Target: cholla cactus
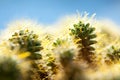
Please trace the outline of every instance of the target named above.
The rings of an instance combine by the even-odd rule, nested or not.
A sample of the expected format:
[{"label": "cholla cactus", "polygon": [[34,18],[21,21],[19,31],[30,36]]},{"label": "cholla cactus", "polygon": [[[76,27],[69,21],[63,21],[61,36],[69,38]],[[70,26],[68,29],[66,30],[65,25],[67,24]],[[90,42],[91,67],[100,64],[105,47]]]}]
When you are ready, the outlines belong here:
[{"label": "cholla cactus", "polygon": [[12,43],[10,44],[12,44],[11,49],[15,49],[18,45],[19,47],[19,52],[24,53],[24,52],[28,52],[31,54],[26,58],[29,59],[31,61],[31,65],[32,69],[31,68],[30,74],[31,72],[33,76],[36,72],[37,75],[37,72],[39,76],[41,73],[39,75],[39,68],[37,62],[36,64],[36,60],[38,60],[42,58],[41,54],[38,52],[41,51],[43,49],[41,45],[41,43],[38,38],[38,35],[34,34],[32,30],[31,32],[28,30],[20,30],[19,32],[15,32],[12,36],[13,37],[8,40]]},{"label": "cholla cactus", "polygon": [[72,62],[73,58],[73,53],[72,52],[68,50],[69,51],[66,51],[60,54],[60,61],[63,67],[64,66],[65,68],[65,66],[71,62]]},{"label": "cholla cactus", "polygon": [[0,80],[23,80],[22,77],[21,71],[20,70],[16,62],[16,61],[11,58],[8,58],[6,57],[0,60]]},{"label": "cholla cactus", "polygon": [[72,32],[70,34],[74,36],[74,38],[78,41],[75,43],[79,46],[77,47],[80,48],[78,56],[80,58],[82,58],[89,63],[93,62],[92,61],[92,57],[94,53],[94,49],[95,51],[94,47],[91,46],[96,43],[96,41],[92,39],[96,38],[96,34],[93,33],[95,29],[96,28],[90,27],[90,24],[89,23],[85,24],[80,21],[78,24],[74,24],[74,28],[69,30]]},{"label": "cholla cactus", "polygon": [[[24,52],[30,52],[30,56],[27,57],[27,59],[31,60],[31,70],[27,72],[29,72],[31,76],[32,77],[28,79],[35,80],[50,80],[53,74],[56,74],[57,65],[55,63],[55,58],[53,57],[49,54],[43,57],[48,57],[48,58],[45,62],[44,58],[42,58],[43,56],[38,52],[40,51],[44,48],[41,46],[41,43],[38,38],[38,35],[34,34],[31,30],[31,32],[28,30],[20,30],[17,34],[17,32],[12,35],[12,38],[9,39],[13,46],[11,46],[11,49],[15,49],[17,47],[15,46],[20,46],[19,50],[21,53]],[[37,61],[38,59],[39,61],[39,62]],[[50,67],[50,69],[47,68]]]},{"label": "cholla cactus", "polygon": [[57,47],[58,46],[62,45],[65,41],[59,38],[57,38],[57,39],[54,43],[53,41],[53,46]]},{"label": "cholla cactus", "polygon": [[47,56],[48,58],[46,62],[48,67],[51,67],[51,70],[53,75],[57,73],[58,65],[57,64],[56,57],[51,55],[52,54],[47,54],[46,58]]},{"label": "cholla cactus", "polygon": [[19,51],[22,52],[30,52],[31,54],[29,57],[29,58],[35,60],[33,59],[37,59],[41,58],[41,56],[38,52],[42,49],[41,43],[38,39],[38,35],[34,34],[32,30],[31,32],[28,30],[20,30],[19,32],[15,32],[12,36],[13,37],[8,40],[10,41],[12,45],[11,44],[11,49],[15,49],[18,45],[19,47]]},{"label": "cholla cactus", "polygon": [[58,80],[86,80],[82,72],[81,66],[80,66],[76,63],[73,61],[73,56],[74,58],[73,52],[70,51],[72,50],[66,50],[68,51],[64,51],[64,52],[60,54],[60,62],[63,67],[63,74],[62,72],[63,76],[60,76],[62,77]]},{"label": "cholla cactus", "polygon": [[113,46],[108,50],[109,52],[107,55],[111,61],[115,62],[120,60],[120,49],[117,49]]}]

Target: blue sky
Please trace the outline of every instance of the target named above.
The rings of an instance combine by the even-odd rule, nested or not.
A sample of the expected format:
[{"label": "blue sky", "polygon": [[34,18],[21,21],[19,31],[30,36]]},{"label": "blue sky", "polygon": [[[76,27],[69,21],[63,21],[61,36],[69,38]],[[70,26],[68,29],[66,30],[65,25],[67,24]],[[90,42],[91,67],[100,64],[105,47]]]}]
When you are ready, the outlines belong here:
[{"label": "blue sky", "polygon": [[76,14],[76,10],[77,10],[82,13],[86,11],[87,12],[91,15],[94,13],[96,13],[96,18],[100,19],[103,18],[107,18],[113,20],[115,23],[120,24],[119,22],[120,20],[120,0],[0,0],[0,29],[5,28],[7,24],[11,21],[16,20],[20,20],[18,19],[24,18],[29,19],[36,20],[40,23],[47,24],[52,24],[57,20],[62,17],[66,15]]}]

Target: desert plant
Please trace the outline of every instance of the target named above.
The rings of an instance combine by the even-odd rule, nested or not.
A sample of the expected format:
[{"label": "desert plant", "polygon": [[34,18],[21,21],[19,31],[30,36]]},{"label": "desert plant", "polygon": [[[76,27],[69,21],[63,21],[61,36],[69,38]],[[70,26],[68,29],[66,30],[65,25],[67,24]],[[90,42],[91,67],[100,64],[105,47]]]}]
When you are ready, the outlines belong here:
[{"label": "desert plant", "polygon": [[60,54],[60,61],[62,65],[62,66],[66,67],[65,66],[71,62],[72,62],[73,58],[73,54],[69,49],[68,51],[64,51],[64,52]]},{"label": "desert plant", "polygon": [[74,28],[69,30],[72,32],[69,34],[74,36],[74,39],[78,40],[75,42],[78,46],[79,50],[80,48],[78,56],[80,58],[82,58],[89,63],[93,62],[92,61],[92,56],[93,58],[95,48],[91,46],[96,43],[96,41],[92,39],[96,38],[96,34],[92,33],[96,30],[95,29],[94,27],[90,27],[90,24],[89,23],[85,24],[80,21],[78,24],[74,24]]},{"label": "desert plant", "polygon": [[64,75],[60,77],[63,77],[59,80],[86,80],[84,75],[83,74],[82,68],[79,64],[78,66],[78,63],[75,63],[73,59],[74,55],[72,51],[73,50],[66,50],[68,51],[64,51],[64,52],[60,54],[60,62],[63,68],[63,72],[62,75]]},{"label": "desert plant", "polygon": [[0,80],[24,80],[22,78],[22,74],[20,70],[16,61],[11,58],[5,57],[4,58],[0,60]]},{"label": "desert plant", "polygon": [[118,47],[118,49],[114,47],[116,46],[111,46],[109,50],[108,48],[108,52],[107,56],[110,60],[111,61],[115,62],[120,60],[120,49]]},{"label": "desert plant", "polygon": [[[38,35],[34,34],[33,31],[25,30],[20,30],[19,32],[15,32],[12,36],[13,37],[9,39],[9,40],[12,45],[11,44],[11,49],[14,50],[18,45],[19,49],[20,54],[21,53],[28,52],[31,54],[26,58],[31,61],[31,70],[28,72],[33,75],[35,74],[37,74],[34,76],[33,76],[33,80],[35,76],[37,75],[37,77],[41,77],[39,76],[46,73],[40,72],[39,68],[40,69],[36,61],[37,60],[41,59],[42,57],[42,55],[38,52],[40,51],[44,48],[41,46],[41,43],[39,39],[38,40]],[[44,78],[43,76],[42,78]]]},{"label": "desert plant", "polygon": [[[56,74],[57,66],[55,62],[55,57],[52,57],[50,53],[46,53],[46,56],[43,56],[49,59],[45,60],[44,61],[44,57],[43,59],[42,56],[39,52],[44,48],[41,46],[41,42],[38,38],[38,35],[34,34],[32,30],[31,32],[28,30],[20,30],[19,32],[15,32],[9,40],[12,44],[11,49],[14,50],[18,44],[19,46],[19,52],[23,53],[26,52],[30,52],[30,56],[27,57],[27,59],[31,61],[31,70],[27,72],[31,73],[29,74],[31,75],[32,73],[32,80],[50,80],[53,74],[54,76],[55,72]],[[39,62],[37,61],[38,59],[39,61]],[[50,67],[50,69],[47,68]]]},{"label": "desert plant", "polygon": [[15,32],[12,36],[13,37],[9,39],[9,40],[12,45],[11,44],[11,49],[15,49],[17,46],[18,45],[19,46],[19,50],[21,53],[24,52],[30,52],[31,53],[29,57],[29,58],[33,60],[36,59],[34,60],[41,58],[41,54],[37,53],[41,50],[42,50],[43,46],[42,48],[41,43],[38,38],[38,35],[34,34],[33,31],[25,30],[20,30],[19,32]]},{"label": "desert plant", "polygon": [[65,41],[59,38],[57,38],[57,40],[53,42],[53,46],[57,47],[62,45]]}]

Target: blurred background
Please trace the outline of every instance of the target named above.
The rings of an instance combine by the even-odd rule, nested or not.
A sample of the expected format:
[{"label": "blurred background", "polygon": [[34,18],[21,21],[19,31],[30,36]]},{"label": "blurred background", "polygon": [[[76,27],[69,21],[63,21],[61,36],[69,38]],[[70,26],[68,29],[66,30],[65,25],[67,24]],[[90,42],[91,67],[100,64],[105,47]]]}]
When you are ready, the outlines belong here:
[{"label": "blurred background", "polygon": [[119,21],[120,19],[120,0],[0,0],[0,29],[4,29],[9,22],[14,20],[23,19],[30,19],[34,20],[38,22],[46,25],[53,24],[62,17],[67,16],[65,15],[70,15],[77,14],[77,11],[81,12],[79,13],[84,13],[85,11],[89,13],[89,15],[96,13],[96,18],[99,19],[109,19],[116,23],[116,24],[120,25]]}]

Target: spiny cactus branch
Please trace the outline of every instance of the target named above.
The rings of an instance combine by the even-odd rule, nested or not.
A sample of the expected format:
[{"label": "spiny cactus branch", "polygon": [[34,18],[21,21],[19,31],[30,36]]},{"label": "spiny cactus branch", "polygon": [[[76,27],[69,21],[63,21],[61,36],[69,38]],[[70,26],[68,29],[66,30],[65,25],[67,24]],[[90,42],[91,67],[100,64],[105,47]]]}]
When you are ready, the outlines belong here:
[{"label": "spiny cactus branch", "polygon": [[8,40],[10,41],[12,45],[11,44],[11,49],[15,49],[18,44],[20,48],[19,47],[19,51],[24,52],[30,52],[31,54],[28,58],[32,59],[33,60],[40,59],[41,58],[41,54],[37,53],[43,49],[43,46],[42,48],[41,43],[38,38],[38,35],[34,34],[33,31],[25,30],[20,30],[19,32],[15,32],[12,36],[13,37]]},{"label": "spiny cactus branch", "polygon": [[96,42],[98,42],[93,39],[96,38],[96,34],[92,33],[96,30],[95,29],[94,27],[90,27],[90,24],[89,23],[85,24],[80,21],[78,24],[74,24],[74,26],[73,24],[74,28],[69,30],[71,31],[70,35],[73,35],[75,39],[77,39],[79,40],[75,43],[77,44],[79,49],[80,49],[79,52],[78,56],[79,58],[83,58],[85,60],[89,63],[93,62],[92,61],[92,56],[94,53],[95,48],[91,46],[96,43]]}]

